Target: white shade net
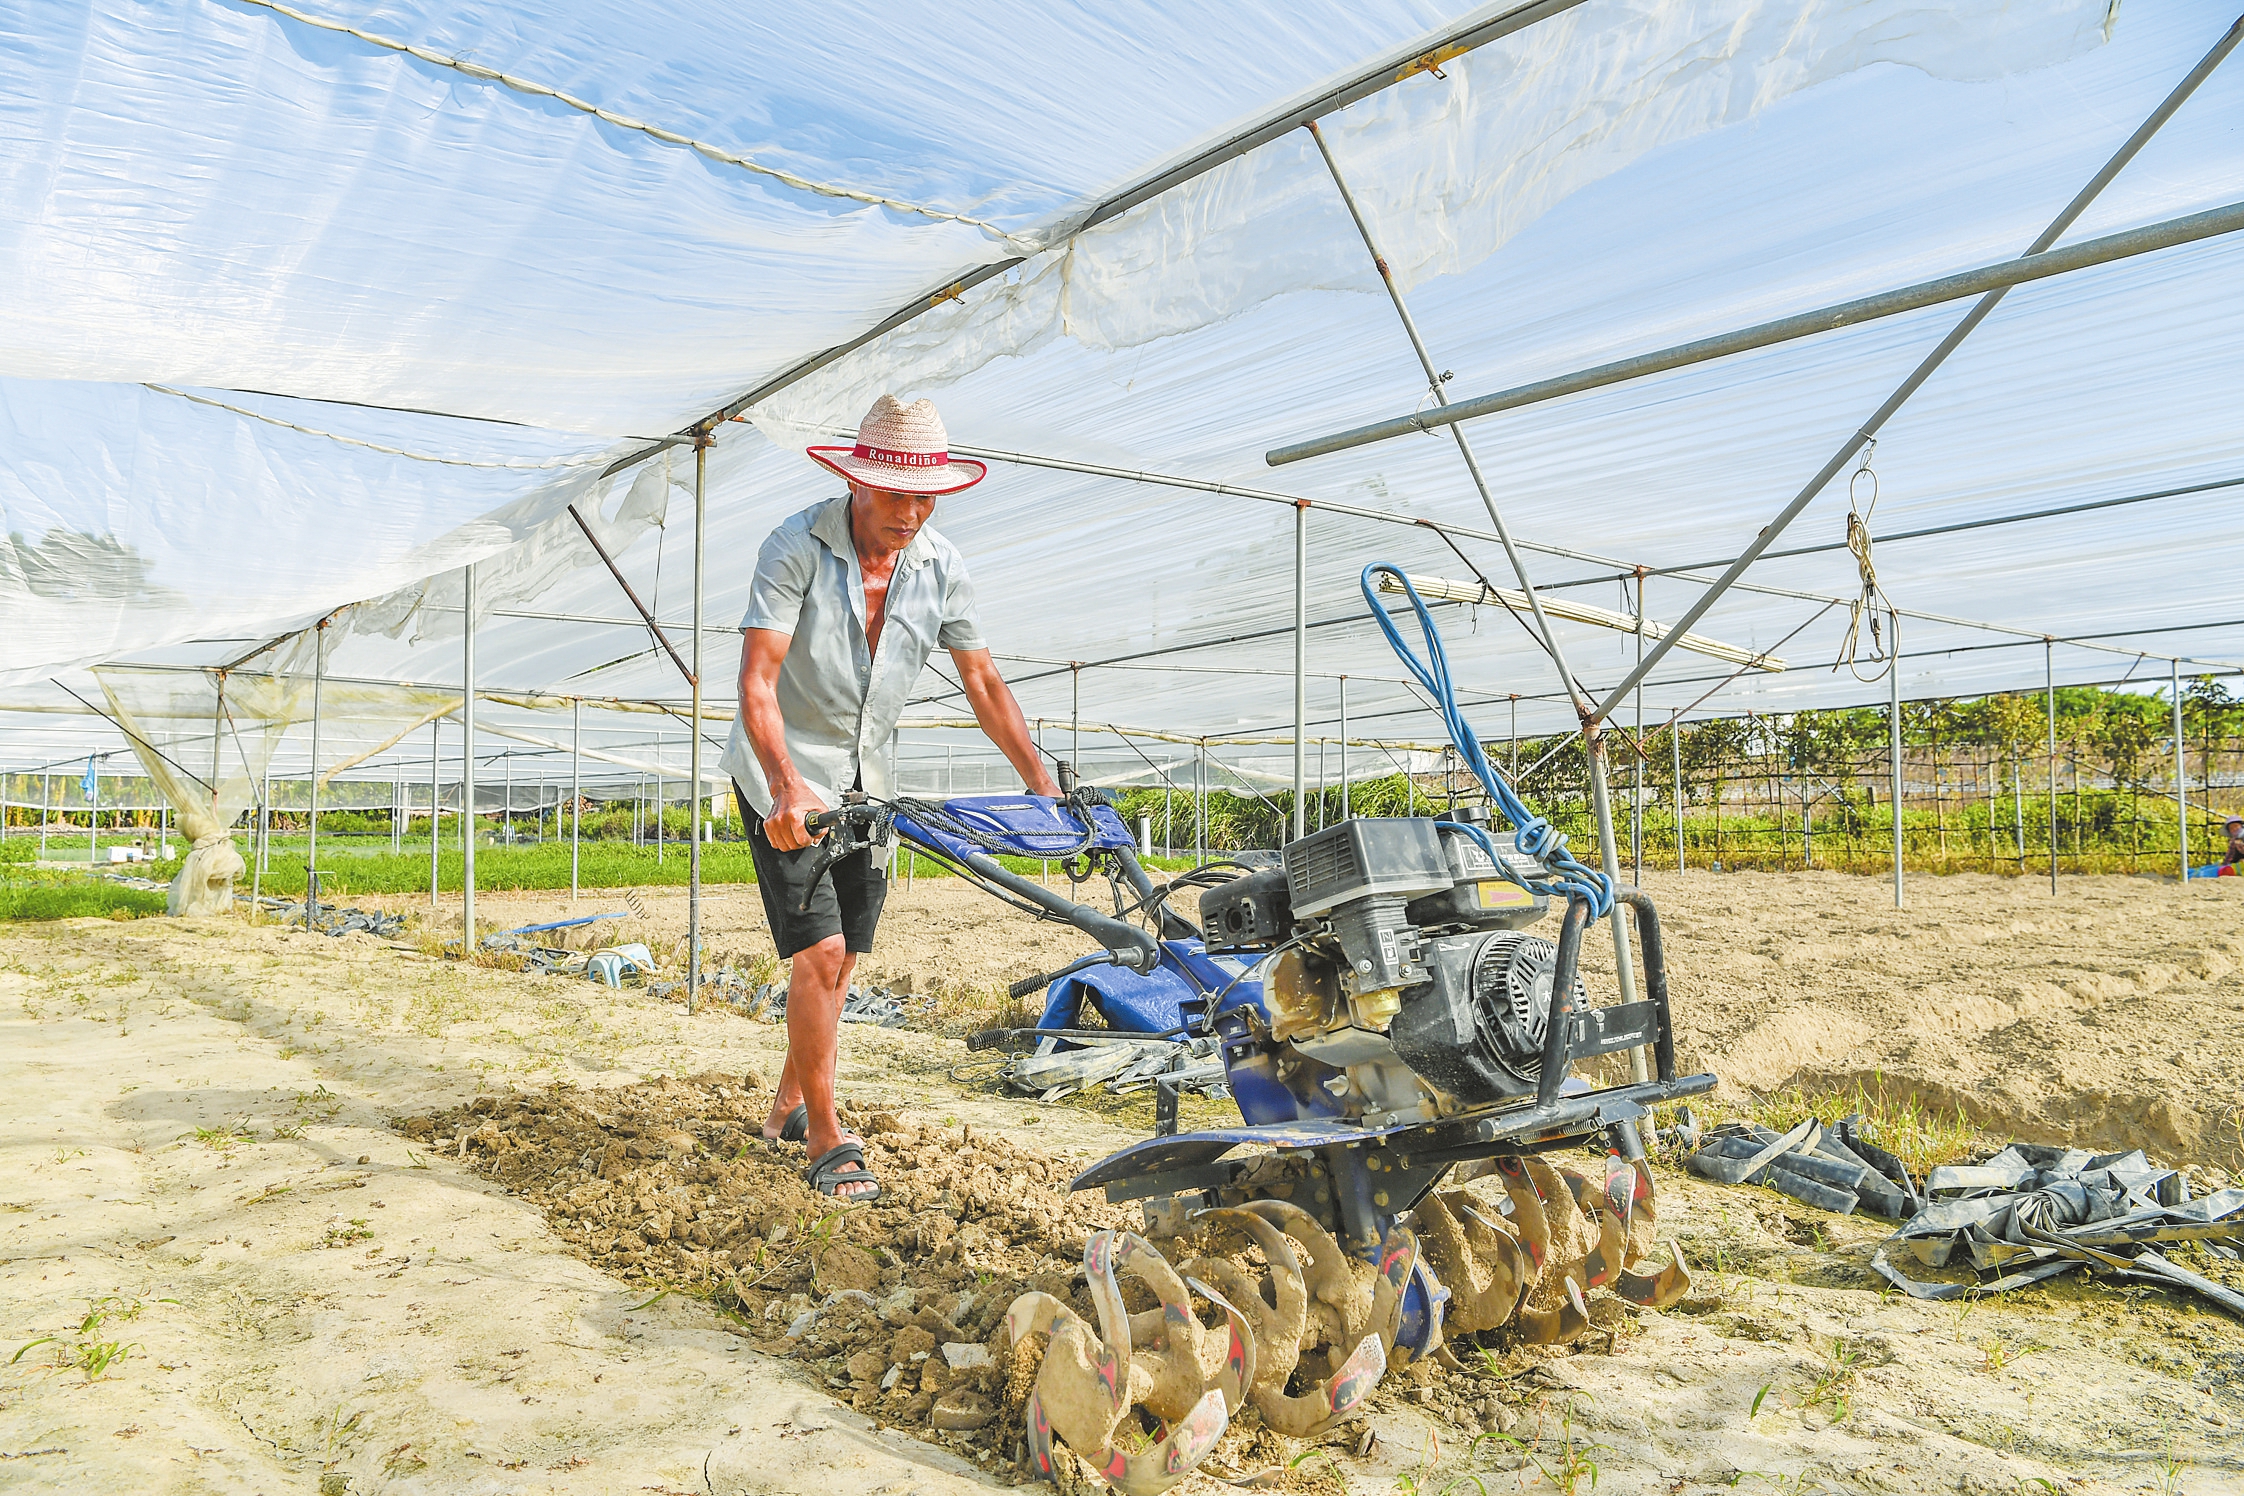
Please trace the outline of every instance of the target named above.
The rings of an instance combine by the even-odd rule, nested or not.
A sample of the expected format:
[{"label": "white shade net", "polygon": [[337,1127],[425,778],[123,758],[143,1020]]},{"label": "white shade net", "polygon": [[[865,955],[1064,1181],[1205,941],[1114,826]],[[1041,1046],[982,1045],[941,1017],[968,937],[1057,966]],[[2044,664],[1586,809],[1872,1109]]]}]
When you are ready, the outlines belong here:
[{"label": "white shade net", "polygon": [[[683,653],[690,648],[692,450],[603,477],[603,469],[983,265],[1023,260],[722,425],[708,457],[706,733],[721,742],[752,555],[773,523],[833,490],[798,446],[854,422],[878,390],[937,397],[956,443],[1309,498],[1310,734],[1338,738],[1344,676],[1354,777],[1439,732],[1368,620],[1355,578],[1366,561],[1513,586],[1452,443],[1417,436],[1272,471],[1266,449],[1411,410],[1426,384],[1312,141],[1296,130],[1078,235],[1093,203],[1469,16],[1444,4],[1237,6],[1201,13],[987,4],[924,17],[873,11],[386,7],[349,14],[208,1],[165,12],[33,8],[0,21],[0,267],[20,293],[0,309],[0,708],[0,762],[26,769],[122,744],[59,689],[102,662],[192,681],[335,609],[319,771],[398,780],[459,752],[425,724],[461,687],[459,566],[480,561],[478,746],[527,779],[684,777],[686,684],[568,514],[573,504]],[[2230,24],[2213,5],[1587,2],[1330,114],[1322,123],[1455,397],[1483,392],[2016,255]],[[940,504],[935,522],[969,557],[998,656],[1031,716],[1115,776],[1179,781],[1207,753],[1242,785],[1292,773],[1291,505],[997,461],[988,483]],[[1880,536],[2244,477],[2231,405],[2244,343],[2236,245],[2217,239],[2020,289],[1883,434],[1874,455]],[[1595,607],[1670,621],[1962,314],[1936,308],[1495,417],[1468,428],[1538,582]],[[2170,654],[2221,667],[2244,652],[2233,490],[1881,544],[1878,576],[1903,615],[1904,694],[1959,694],[2039,681],[2046,634],[2060,681],[2164,679]],[[1886,687],[1832,666],[1858,586],[1842,482],[1814,503],[1781,544],[1695,631],[1789,663],[1775,675],[1678,652],[1646,684],[1645,717],[1880,702]],[[2072,231],[2076,240],[2229,202],[2240,179],[2235,62],[2215,74]],[[1549,662],[1507,612],[1441,609],[1462,685],[1485,737],[1570,726]],[[989,760],[938,658],[906,720],[907,784]],[[1628,633],[1561,622],[1571,665],[1593,687],[1619,679],[1639,646]],[[297,670],[270,703],[276,774],[312,769]],[[535,87],[490,81],[442,61],[466,57]]]}]

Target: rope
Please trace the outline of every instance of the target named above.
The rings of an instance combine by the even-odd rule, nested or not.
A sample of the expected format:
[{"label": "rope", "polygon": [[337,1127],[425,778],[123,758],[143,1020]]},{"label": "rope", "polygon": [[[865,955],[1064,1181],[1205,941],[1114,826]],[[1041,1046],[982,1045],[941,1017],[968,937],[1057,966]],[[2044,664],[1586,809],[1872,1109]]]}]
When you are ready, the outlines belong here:
[{"label": "rope", "polygon": [[344,35],[525,94],[551,99],[622,129],[634,131],[666,144],[685,147],[713,160],[819,195],[865,203],[940,221],[955,222],[975,227],[1036,254],[1046,247],[1041,241],[1017,235],[985,220],[815,180],[765,165],[747,157],[603,108],[559,90],[468,61],[301,12],[274,0],[243,0],[300,23]]},{"label": "rope", "polygon": [[[1366,602],[1398,658],[1423,685],[1433,699],[1458,754],[1515,829],[1518,849],[1538,862],[1557,889],[1588,902],[1593,919],[1607,915],[1614,900],[1611,880],[1570,856],[1566,838],[1549,821],[1530,812],[1487,756],[1476,734],[1459,707],[1440,635],[1429,610],[1399,566],[1374,562],[1363,569],[1360,580]],[[1374,576],[1382,573],[1395,579],[1418,618],[1427,648],[1423,661],[1412,651],[1379,598]],[[1460,827],[1479,841],[1499,869],[1508,865],[1486,833],[1468,823],[1459,822]]]},{"label": "rope", "polygon": [[218,409],[288,430],[382,453],[428,463],[484,469],[543,470],[592,465],[606,461],[607,453],[536,460],[478,460],[440,457],[376,443],[290,422],[252,410],[154,383],[144,382],[143,387],[196,404]]},{"label": "rope", "polygon": [[[1898,663],[1882,642],[1880,613],[1897,611],[1878,583],[1873,552],[1873,537],[1868,523],[1878,501],[1878,479],[1871,465],[1876,443],[1873,439],[1863,448],[1860,465],[1850,479],[1846,547],[1857,561],[1860,595],[1851,601],[1848,627],[1833,666],[1834,673],[1842,664],[1859,680],[1868,683],[1882,679]],[[1883,660],[1883,667],[1867,676],[1857,667],[1860,627],[1867,616],[1871,637],[1871,660]],[[1858,490],[1866,477],[1869,484],[1868,504],[1857,509]]]}]

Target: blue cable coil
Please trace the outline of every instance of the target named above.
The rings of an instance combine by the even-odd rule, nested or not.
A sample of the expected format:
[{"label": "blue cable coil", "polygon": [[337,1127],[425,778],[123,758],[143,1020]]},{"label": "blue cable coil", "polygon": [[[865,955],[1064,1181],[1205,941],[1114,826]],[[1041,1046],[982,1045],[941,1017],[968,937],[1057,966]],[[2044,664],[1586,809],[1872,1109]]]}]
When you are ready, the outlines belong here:
[{"label": "blue cable coil", "polygon": [[[1540,864],[1558,890],[1581,897],[1589,904],[1593,918],[1604,918],[1613,904],[1613,884],[1604,874],[1577,861],[1568,850],[1566,837],[1544,818],[1532,813],[1493,765],[1458,703],[1441,638],[1432,615],[1404,572],[1390,563],[1373,563],[1363,568],[1360,581],[1367,604],[1398,658],[1432,696],[1454,747],[1497,807],[1516,830],[1517,848]],[[1378,596],[1373,578],[1381,573],[1395,578],[1418,618],[1428,650],[1423,660],[1413,652]],[[1461,826],[1477,838],[1500,868],[1505,864],[1490,838],[1479,827]]]}]

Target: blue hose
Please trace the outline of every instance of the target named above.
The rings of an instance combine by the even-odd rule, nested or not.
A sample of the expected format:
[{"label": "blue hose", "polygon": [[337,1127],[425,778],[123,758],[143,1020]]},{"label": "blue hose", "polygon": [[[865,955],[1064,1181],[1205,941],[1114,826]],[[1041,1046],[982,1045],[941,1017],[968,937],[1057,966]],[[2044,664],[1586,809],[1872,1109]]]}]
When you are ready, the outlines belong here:
[{"label": "blue hose", "polygon": [[[1516,830],[1516,846],[1540,864],[1557,890],[1581,897],[1589,904],[1593,918],[1603,918],[1613,906],[1613,885],[1603,873],[1579,862],[1568,851],[1566,837],[1545,819],[1530,812],[1507,781],[1495,769],[1458,704],[1439,631],[1427,607],[1401,569],[1388,563],[1371,563],[1361,573],[1361,587],[1370,609],[1395,653],[1434,700],[1454,747],[1497,807]],[[1374,576],[1383,573],[1396,579],[1417,617],[1428,648],[1423,660],[1412,651],[1377,594]],[[1499,867],[1505,866],[1491,839],[1480,829],[1460,822],[1461,828],[1478,839]]]}]

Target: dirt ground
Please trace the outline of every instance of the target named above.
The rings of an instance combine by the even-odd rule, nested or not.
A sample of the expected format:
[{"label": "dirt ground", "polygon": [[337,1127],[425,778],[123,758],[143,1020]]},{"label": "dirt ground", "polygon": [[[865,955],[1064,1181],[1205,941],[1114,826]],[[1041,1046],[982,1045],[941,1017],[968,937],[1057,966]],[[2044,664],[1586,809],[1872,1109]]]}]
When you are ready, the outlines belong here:
[{"label": "dirt ground", "polygon": [[[146,920],[0,928],[0,1029],[9,1079],[0,1159],[0,1349],[18,1358],[0,1370],[0,1487],[204,1492],[940,1492],[1000,1488],[1014,1479],[1002,1439],[914,1436],[908,1409],[865,1394],[856,1357],[904,1327],[789,1343],[764,1309],[848,1278],[965,1347],[992,1334],[978,1290],[1053,1269],[1105,1205],[1060,1195],[1068,1170],[1139,1135],[1085,1109],[1035,1106],[951,1083],[962,1045],[921,1031],[846,1030],[842,1088],[899,1194],[889,1220],[853,1212],[812,1251],[787,1256],[797,1186],[759,1167],[720,1175],[718,1147],[751,1126],[783,1048],[780,1031],[721,1009],[695,1015],[642,993],[451,964],[362,935],[333,940],[240,923]],[[1879,1226],[1660,1169],[1661,1216],[1699,1272],[1696,1293],[1669,1313],[1619,1316],[1564,1354],[1511,1350],[1384,1388],[1368,1421],[1280,1478],[1360,1491],[1569,1490],[1599,1492],[2244,1490],[2244,1339],[2233,1321],[2157,1291],[2062,1286],[1977,1305],[1924,1305],[1877,1292],[1864,1269]],[[1874,879],[1696,874],[1658,878],[1688,1056],[1740,1088],[1860,1080],[1952,1101],[1996,1133],[2145,1148],[2215,1181],[2235,1166],[2244,1048],[2238,961],[2244,890],[2121,879],[2070,879],[2058,900],[2031,880],[1918,879],[1904,913]],[[1084,944],[943,882],[899,890],[867,974],[964,1010]],[[557,1122],[563,1101],[616,1146],[614,1189],[576,1196],[509,1166],[580,1141]],[[762,922],[753,889],[711,894],[714,951],[749,960]],[[517,894],[478,900],[486,929],[623,905]],[[732,1261],[752,1241],[796,1265],[745,1296],[703,1291],[764,1269]],[[683,894],[655,889],[626,938],[675,939]],[[1002,1401],[1003,1388],[939,1376],[910,1395]],[[1227,1490],[1205,1472],[1182,1490]]]}]

